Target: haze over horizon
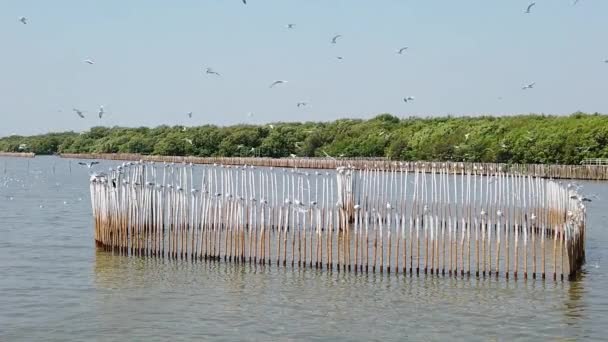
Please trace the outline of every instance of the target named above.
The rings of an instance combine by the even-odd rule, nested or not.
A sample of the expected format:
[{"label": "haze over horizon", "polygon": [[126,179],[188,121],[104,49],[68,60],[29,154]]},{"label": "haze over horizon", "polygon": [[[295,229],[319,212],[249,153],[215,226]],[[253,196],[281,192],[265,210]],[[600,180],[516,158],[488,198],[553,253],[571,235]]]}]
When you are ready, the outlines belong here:
[{"label": "haze over horizon", "polygon": [[[61,0],[52,2],[4,0],[0,5],[0,39],[3,52],[0,56],[0,102],[1,114],[0,137],[14,133],[26,135],[68,130],[83,131],[93,126],[223,125],[280,121],[326,121],[344,117],[369,118],[384,112],[399,116],[500,115],[533,113],[568,114],[578,111],[608,113],[606,90],[608,48],[606,44],[608,1],[583,0],[573,7],[571,0],[539,1],[529,14],[523,13],[530,1],[500,1],[491,5],[481,0],[457,2],[442,0],[420,2],[399,0],[366,1],[362,0],[251,0],[244,6],[240,0],[208,1],[185,0],[171,5],[158,0],[124,2],[112,0],[103,3]],[[84,109],[86,118],[81,120],[71,108]],[[100,105],[106,108],[102,120],[96,114]],[[274,80],[290,81],[269,89]],[[521,90],[522,86],[536,81],[533,89]],[[401,56],[395,52],[406,45],[408,49]],[[210,67],[222,76],[204,73]],[[343,35],[335,44],[331,44],[332,36]],[[406,96],[414,96],[416,100],[404,103]],[[296,107],[300,101],[310,102],[308,106]],[[25,26],[18,19],[23,15],[28,21]],[[93,65],[83,62],[91,58]]]}]

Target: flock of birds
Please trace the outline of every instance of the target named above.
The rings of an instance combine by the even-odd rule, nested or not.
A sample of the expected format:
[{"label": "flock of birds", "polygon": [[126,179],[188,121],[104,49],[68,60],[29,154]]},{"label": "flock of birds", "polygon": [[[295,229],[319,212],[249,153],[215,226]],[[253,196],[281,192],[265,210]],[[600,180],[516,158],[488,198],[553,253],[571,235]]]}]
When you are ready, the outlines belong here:
[{"label": "flock of birds", "polygon": [[[204,74],[217,77],[221,77],[223,75],[210,67],[204,67]],[[287,84],[288,80],[274,80],[269,86],[269,88],[273,88],[277,86]],[[533,9],[536,5],[536,2],[531,1],[524,10],[524,14],[531,14]],[[331,37],[330,43],[336,45],[343,36],[341,34],[337,34]],[[79,117],[85,119],[85,111],[77,108],[73,108],[73,112]],[[101,120],[106,113],[102,104],[97,111],[97,115]],[[396,50],[396,54],[403,55],[409,50],[407,45]],[[531,82],[521,87],[522,90],[526,90],[533,89],[536,83],[537,82]],[[402,98],[404,103],[410,103],[415,100],[415,96],[406,96]],[[301,108],[309,105],[309,101],[300,101],[296,103],[297,108]],[[25,25],[29,23],[29,19],[23,15],[18,21]],[[91,58],[87,58],[83,62],[89,65],[94,65],[95,61]],[[297,28],[295,23],[288,23],[285,27],[290,30]],[[193,117],[193,112],[187,112],[188,119]],[[572,3],[573,6],[578,4],[580,0],[574,0]],[[344,60],[343,56],[337,56],[337,60]],[[247,5],[247,0],[241,0],[244,5]],[[252,117],[253,113],[249,112],[246,116]],[[604,59],[603,62],[608,64],[608,59]]]}]

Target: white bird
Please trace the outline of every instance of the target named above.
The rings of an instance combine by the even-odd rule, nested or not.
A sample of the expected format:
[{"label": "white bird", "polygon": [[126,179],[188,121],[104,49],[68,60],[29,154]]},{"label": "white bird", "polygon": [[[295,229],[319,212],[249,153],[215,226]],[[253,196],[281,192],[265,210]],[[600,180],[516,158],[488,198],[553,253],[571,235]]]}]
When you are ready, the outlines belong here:
[{"label": "white bird", "polygon": [[287,24],[286,27],[287,29],[291,29],[295,28],[295,24]]},{"label": "white bird", "polygon": [[531,83],[526,85],[522,87],[522,90],[531,89],[535,86],[535,82],[533,82]]},{"label": "white bird", "polygon": [[84,62],[90,65],[92,65],[96,63],[91,59],[85,59]]},{"label": "white bird", "polygon": [[253,112],[248,112],[247,115],[247,117],[251,118],[252,116],[253,118]]},{"label": "white bird", "polygon": [[470,134],[470,133],[466,133],[464,136],[466,141],[467,139],[468,141]]},{"label": "white bird", "polygon": [[529,13],[527,14],[531,13],[531,8],[537,4],[535,2],[531,2],[528,6],[525,11],[525,13]]},{"label": "white bird", "polygon": [[303,102],[298,102],[297,105],[298,108],[305,106],[309,105],[308,104],[308,102],[302,101]]},{"label": "white bird", "polygon": [[412,96],[407,96],[409,97],[404,97],[403,100],[406,104],[407,103],[415,100],[416,99]]},{"label": "white bird", "polygon": [[20,22],[24,24],[27,24],[27,20],[29,19],[25,18],[27,17],[21,16],[19,19]]},{"label": "white bird", "polygon": [[102,104],[99,108],[98,115],[100,119],[102,118],[105,112],[104,109],[103,105]]},{"label": "white bird", "polygon": [[188,142],[190,145],[193,145],[193,143],[192,139],[186,138],[184,138],[184,141]]},{"label": "white bird", "polygon": [[277,80],[273,82],[269,87],[269,88],[273,88],[275,86],[279,84],[283,84],[289,82],[285,80]]},{"label": "white bird", "polygon": [[400,48],[397,52],[397,54],[403,55],[402,54],[409,48],[407,47],[404,47]]},{"label": "white bird", "polygon": [[270,124],[267,126],[271,129],[274,129],[274,125]]},{"label": "white bird", "polygon": [[73,108],[73,111],[81,118],[85,118],[84,113],[83,115],[84,111],[82,111],[76,108]]},{"label": "white bird", "polygon": [[294,154],[290,154],[291,159],[292,158],[296,158],[297,156]]},{"label": "white bird", "polygon": [[189,118],[192,118],[193,112],[188,112],[187,115]]},{"label": "white bird", "polygon": [[84,162],[78,162],[79,165],[84,166],[85,166],[90,169],[95,165],[96,165],[100,163],[96,161],[92,161],[88,163]]},{"label": "white bird", "polygon": [[221,74],[215,71],[211,68],[206,68],[206,74],[212,74],[217,76],[221,76]]},{"label": "white bird", "polygon": [[334,44],[336,44],[338,39],[342,37],[342,35],[338,34],[339,35],[335,35],[331,40],[331,43]]}]

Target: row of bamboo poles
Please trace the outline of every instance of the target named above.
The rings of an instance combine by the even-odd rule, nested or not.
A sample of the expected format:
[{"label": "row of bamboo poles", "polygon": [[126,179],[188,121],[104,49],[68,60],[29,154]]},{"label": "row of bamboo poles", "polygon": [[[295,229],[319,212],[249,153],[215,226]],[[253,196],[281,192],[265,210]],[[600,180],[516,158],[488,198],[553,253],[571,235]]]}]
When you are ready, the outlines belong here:
[{"label": "row of bamboo poles", "polygon": [[0,157],[6,157],[25,158],[34,158],[35,156],[35,154],[31,152],[0,152]]},{"label": "row of bamboo poles", "polygon": [[[159,156],[132,154],[119,154],[61,154],[62,158],[121,160],[119,161],[138,160],[147,161],[204,164],[239,165],[250,165],[268,167],[320,169],[335,169],[339,167],[346,166],[357,169],[377,168],[385,171],[407,169],[411,172],[418,168],[423,168],[423,164],[431,164],[431,162],[398,162],[380,158],[339,159],[331,158],[299,158],[225,157],[193,157]],[[481,163],[457,162],[440,162],[443,166],[460,174],[475,171],[490,174],[496,171],[524,174],[543,178],[564,179],[599,180],[608,180],[608,165],[564,165]]]},{"label": "row of bamboo poles", "polygon": [[444,165],[386,170],[379,168],[357,169],[342,167],[330,171],[233,166],[154,163],[144,161],[125,163],[107,174],[97,174],[91,177],[91,195],[95,227],[95,241],[103,248],[125,254],[158,257],[218,260],[365,272],[412,273],[486,276],[560,278],[573,277],[584,262],[585,207],[572,186],[565,187],[551,180],[497,171],[490,175],[477,170],[460,174]]}]

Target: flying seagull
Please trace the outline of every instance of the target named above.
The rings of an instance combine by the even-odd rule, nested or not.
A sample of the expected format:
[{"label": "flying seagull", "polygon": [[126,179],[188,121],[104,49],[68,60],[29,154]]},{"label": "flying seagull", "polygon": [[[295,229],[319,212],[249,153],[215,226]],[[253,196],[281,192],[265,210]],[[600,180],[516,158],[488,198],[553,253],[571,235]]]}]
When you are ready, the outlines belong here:
[{"label": "flying seagull", "polygon": [[269,88],[273,88],[275,86],[279,84],[287,83],[289,81],[283,80],[277,80],[273,82],[269,87]]},{"label": "flying seagull", "polygon": [[193,112],[188,112],[187,114],[189,118],[192,118]]},{"label": "flying seagull", "polygon": [[219,76],[221,76],[220,73],[219,73],[215,71],[211,68],[206,68],[206,74],[211,74]]},{"label": "flying seagull", "polygon": [[102,104],[99,108],[98,115],[100,119],[101,119],[105,112],[104,109],[103,105]]},{"label": "flying seagull", "polygon": [[253,112],[249,112],[248,111],[247,116],[251,118],[252,116],[253,118]]},{"label": "flying seagull", "polygon": [[531,83],[526,85],[522,87],[522,90],[531,89],[535,86],[535,82],[533,82]]},{"label": "flying seagull", "polygon": [[247,3],[247,1],[246,0],[242,0],[242,3],[246,5]]},{"label": "flying seagull", "polygon": [[308,104],[308,102],[302,101],[303,102],[298,102],[297,105],[298,109],[300,107],[307,106]]},{"label": "flying seagull", "polygon": [[295,28],[295,24],[287,24],[287,29],[294,29]]},{"label": "flying seagull", "polygon": [[341,56],[340,56],[335,57],[339,60],[343,60],[344,58]]},{"label": "flying seagull", "polygon": [[409,48],[407,47],[404,47],[400,48],[397,52],[397,54],[403,55],[402,54]]},{"label": "flying seagull", "polygon": [[88,163],[84,162],[78,162],[79,165],[83,166],[87,166],[87,168],[91,169],[93,166],[98,164],[100,163],[96,161],[92,161]]},{"label": "flying seagull", "polygon": [[24,24],[27,24],[27,20],[29,19],[25,18],[27,17],[21,16],[19,19],[20,22]]},{"label": "flying seagull", "polygon": [[525,11],[525,13],[529,13],[527,14],[531,13],[531,8],[537,4],[535,2],[531,2],[528,6]]},{"label": "flying seagull", "polygon": [[193,145],[193,143],[192,139],[186,138],[184,138],[184,141],[188,142],[190,145]]},{"label": "flying seagull", "polygon": [[403,100],[406,103],[416,100],[415,99],[413,96],[406,96],[408,97],[404,97]]},{"label": "flying seagull", "polygon": [[84,111],[82,111],[76,108],[73,108],[73,111],[81,118],[85,118],[84,113],[83,115]]},{"label": "flying seagull", "polygon": [[84,62],[90,65],[92,65],[96,63],[91,59],[87,59],[85,60],[84,61]]},{"label": "flying seagull", "polygon": [[336,44],[337,43],[337,39],[341,38],[343,36],[341,35],[337,34],[339,35],[334,36],[331,41],[332,44]]},{"label": "flying seagull", "polygon": [[603,63],[607,63],[608,65],[608,59],[607,59],[603,61],[605,62]]},{"label": "flying seagull", "polygon": [[267,126],[271,129],[274,129],[274,125],[270,124]]}]

